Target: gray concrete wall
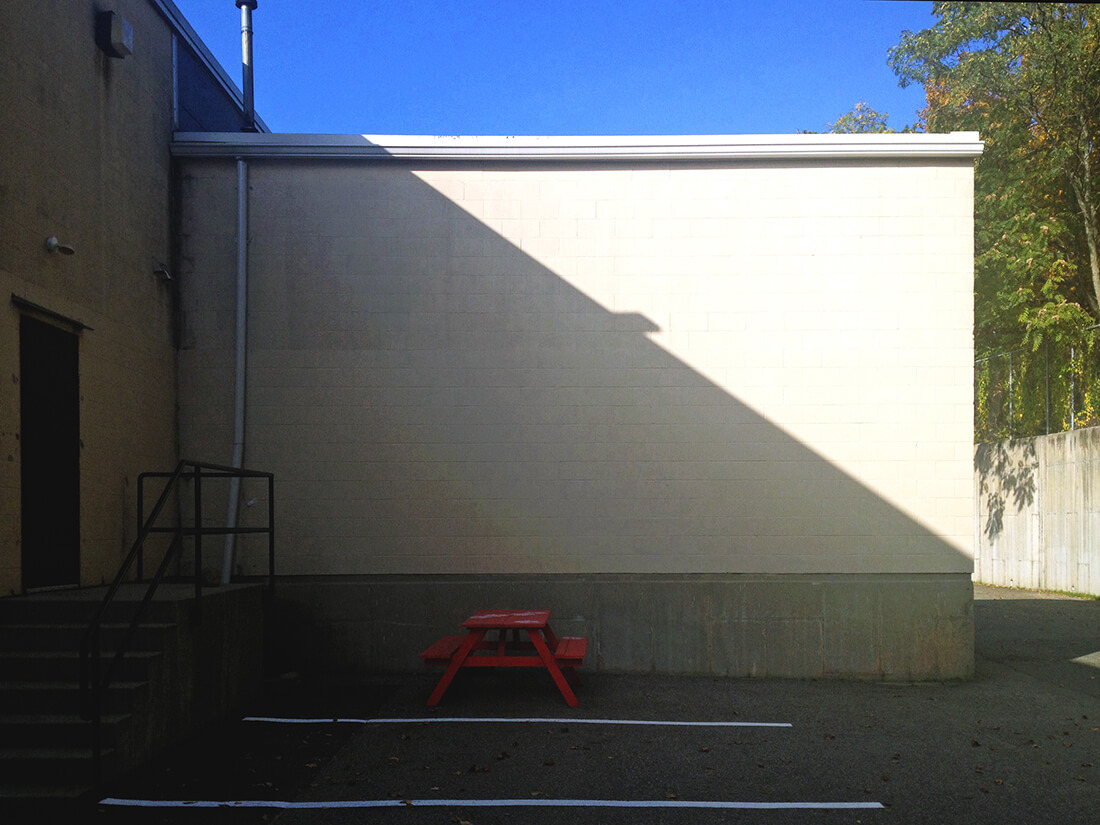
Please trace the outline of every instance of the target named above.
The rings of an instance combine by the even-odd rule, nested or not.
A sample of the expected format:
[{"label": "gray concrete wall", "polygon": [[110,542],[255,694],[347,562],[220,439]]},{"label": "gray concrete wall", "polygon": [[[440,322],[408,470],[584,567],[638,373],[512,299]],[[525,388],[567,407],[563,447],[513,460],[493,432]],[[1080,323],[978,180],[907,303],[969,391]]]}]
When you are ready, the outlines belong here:
[{"label": "gray concrete wall", "polygon": [[979,445],[975,451],[975,580],[994,585],[1100,595],[1100,428],[1089,428],[1059,434]]},{"label": "gray concrete wall", "polygon": [[313,673],[359,674],[423,669],[418,653],[442,635],[460,633],[462,620],[479,608],[551,607],[551,624],[558,635],[583,635],[591,639],[584,668],[612,672],[646,672],[744,677],[833,677],[899,680],[965,678],[973,673],[972,586],[968,574],[949,576],[920,575],[724,576],[370,576],[291,579],[278,584],[281,668]]},{"label": "gray concrete wall", "polygon": [[162,620],[174,622],[170,631],[163,636],[162,658],[150,678],[148,689],[136,716],[138,723],[125,730],[120,747],[124,767],[133,767],[165,748],[193,736],[207,726],[236,714],[261,692],[264,664],[264,588],[255,584],[208,588],[203,593],[201,625],[193,625],[194,599],[186,596],[187,586],[163,587],[159,602],[173,602],[174,613],[165,605],[158,605]]}]

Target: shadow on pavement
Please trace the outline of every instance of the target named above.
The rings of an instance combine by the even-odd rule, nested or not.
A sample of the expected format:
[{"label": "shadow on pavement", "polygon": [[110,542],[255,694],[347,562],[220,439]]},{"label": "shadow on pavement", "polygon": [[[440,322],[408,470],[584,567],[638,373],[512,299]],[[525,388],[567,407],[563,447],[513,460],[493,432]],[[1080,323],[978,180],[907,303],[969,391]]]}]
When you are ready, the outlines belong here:
[{"label": "shadow on pavement", "polygon": [[[615,799],[774,802],[880,802],[885,808],[846,810],[774,810],[420,807],[332,810],[103,808],[92,798],[64,807],[0,808],[4,823],[42,819],[45,811],[61,822],[94,823],[330,823],[546,823],[819,823],[1035,823],[1092,821],[1100,807],[1100,671],[1088,658],[1100,649],[1100,602],[976,586],[977,674],[971,682],[905,683],[728,679],[589,674],[578,692],[582,706],[570,710],[542,672],[479,673],[457,680],[439,709],[423,707],[438,674],[433,671],[358,686],[275,681],[249,714],[317,718],[531,717],[557,721],[462,724],[285,724],[226,722],[104,790],[106,795],[138,799],[350,801],[363,800]],[[787,722],[791,727],[638,727],[585,724],[584,719]]]}]

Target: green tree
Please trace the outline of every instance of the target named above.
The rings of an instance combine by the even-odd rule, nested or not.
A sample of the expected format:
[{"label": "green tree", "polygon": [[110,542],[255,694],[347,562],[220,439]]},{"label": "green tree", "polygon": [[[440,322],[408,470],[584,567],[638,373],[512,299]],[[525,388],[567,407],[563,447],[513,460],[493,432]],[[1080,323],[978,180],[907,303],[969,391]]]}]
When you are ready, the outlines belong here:
[{"label": "green tree", "polygon": [[860,100],[850,111],[834,122],[826,124],[826,132],[838,134],[871,133],[890,133],[896,131],[888,127],[888,113],[877,113],[867,102]]},{"label": "green tree", "polygon": [[[889,52],[889,62],[902,84],[921,83],[928,99],[919,123],[926,131],[977,130],[987,144],[975,170],[975,344],[979,358],[1021,347],[1037,357],[1016,357],[1017,388],[1023,387],[1028,374],[1050,369],[1049,352],[1040,348],[1054,344],[1062,351],[1092,349],[1096,335],[1086,332],[1100,313],[1100,92],[1100,17],[1095,8],[1077,4],[979,3],[938,3],[933,4],[934,26],[918,32],[903,32],[900,44]],[[1055,394],[1077,385],[1079,367],[1065,358],[1054,368],[1063,385]],[[1025,415],[1022,396],[1016,405],[1016,414]]]}]

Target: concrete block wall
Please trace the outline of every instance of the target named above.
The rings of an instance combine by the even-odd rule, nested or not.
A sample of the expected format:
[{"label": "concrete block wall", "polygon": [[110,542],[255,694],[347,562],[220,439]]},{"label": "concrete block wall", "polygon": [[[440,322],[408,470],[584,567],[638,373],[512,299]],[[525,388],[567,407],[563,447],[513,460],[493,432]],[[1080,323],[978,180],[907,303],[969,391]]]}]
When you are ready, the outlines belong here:
[{"label": "concrete block wall", "polygon": [[[248,464],[277,473],[281,574],[304,577],[442,576],[461,590],[482,576],[655,576],[786,577],[784,588],[767,587],[779,615],[803,615],[797,584],[843,577],[940,577],[956,590],[951,609],[915,596],[903,611],[912,619],[951,614],[950,649],[966,650],[968,616],[956,610],[972,569],[971,378],[972,168],[970,159],[784,160],[765,162],[357,161],[300,159],[250,160]],[[232,243],[235,167],[231,160],[191,160],[184,163],[185,347],[181,357],[183,451],[207,456],[228,450]],[[804,673],[864,672],[826,658],[819,633]],[[873,660],[870,626],[880,619],[852,619]],[[259,547],[238,558],[244,572],[260,572]],[[971,663],[964,653],[935,673],[966,673]]]},{"label": "concrete block wall", "polygon": [[975,580],[994,585],[1100,595],[1100,428],[1088,428],[1051,435],[978,445],[975,451]]},{"label": "concrete block wall", "polygon": [[[92,2],[41,3],[17,1],[6,4],[0,34],[0,106],[4,120],[0,175],[0,372],[5,378],[0,384],[0,596],[21,591],[19,317],[27,310],[10,301],[12,295],[87,326],[79,333],[81,537],[81,584],[97,584],[113,575],[134,533],[134,483],[138,472],[174,466],[176,459],[176,372],[173,289],[153,273],[154,266],[172,261],[170,210],[172,107],[172,31],[148,0],[119,0],[110,7],[134,25],[135,54],[123,60],[111,60],[94,44],[95,14],[102,7]],[[77,250],[73,257],[47,253],[44,241],[56,235]]]}]

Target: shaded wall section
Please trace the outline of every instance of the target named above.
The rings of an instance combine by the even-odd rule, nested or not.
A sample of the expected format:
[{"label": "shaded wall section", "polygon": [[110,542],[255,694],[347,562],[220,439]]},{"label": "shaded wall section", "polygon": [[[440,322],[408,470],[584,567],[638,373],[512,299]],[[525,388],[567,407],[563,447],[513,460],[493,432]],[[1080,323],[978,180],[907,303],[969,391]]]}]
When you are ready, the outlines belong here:
[{"label": "shaded wall section", "polygon": [[[969,161],[578,162],[295,161],[250,161],[248,465],[277,473],[281,568],[317,636],[300,639],[303,651],[338,627],[349,641],[314,665],[348,668],[414,664],[418,646],[485,603],[535,597],[557,611],[587,592],[571,630],[599,633],[608,643],[596,658],[607,669],[797,675],[962,676],[971,668],[971,165]],[[230,456],[236,179],[232,161],[187,160],[184,169],[184,338],[181,356],[181,439],[184,453],[222,462]],[[706,637],[719,654],[686,653],[682,665],[647,643],[609,642],[652,618],[654,610],[669,613],[662,646]],[[427,575],[445,585],[418,608],[400,594]],[[237,562],[243,572],[259,572],[264,553],[245,544]]]},{"label": "shaded wall section", "polygon": [[[128,545],[135,538],[134,485],[138,472],[174,466],[176,459],[176,374],[174,289],[153,271],[172,264],[171,232],[172,32],[148,0],[121,0],[110,7],[133,25],[136,52],[123,60],[108,58],[95,44],[96,13],[103,5],[92,2],[39,3],[16,0],[5,4],[0,36],[0,107],[3,111],[3,150],[0,154],[0,405],[0,597],[19,592],[25,587],[21,567],[21,523],[20,316],[26,315],[74,333],[78,339],[79,403],[80,584],[96,584],[113,576]],[[47,252],[44,239],[54,235],[76,250],[72,256]]]}]

